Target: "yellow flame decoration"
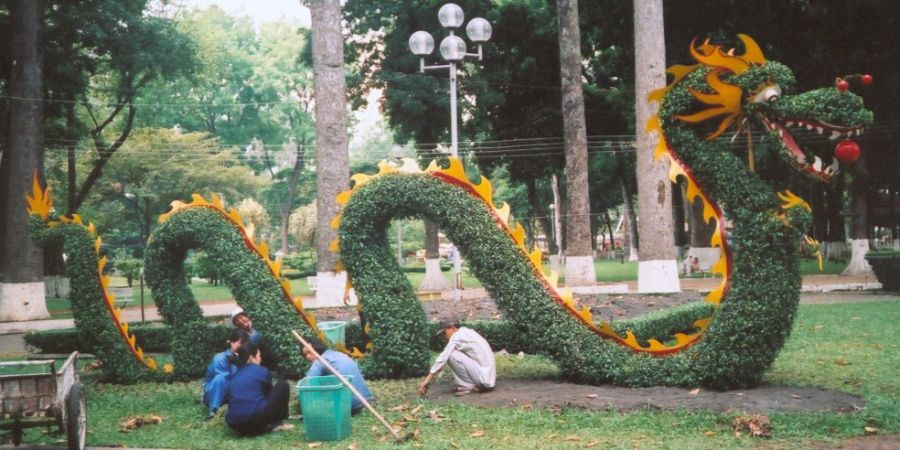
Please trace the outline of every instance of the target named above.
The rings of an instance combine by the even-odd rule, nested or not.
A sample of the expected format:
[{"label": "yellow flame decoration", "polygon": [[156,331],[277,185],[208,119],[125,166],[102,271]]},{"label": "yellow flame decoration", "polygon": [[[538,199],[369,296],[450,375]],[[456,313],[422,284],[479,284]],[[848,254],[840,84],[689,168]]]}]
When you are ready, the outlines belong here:
[{"label": "yellow flame decoration", "polygon": [[244,223],[236,208],[226,210],[221,198],[217,194],[212,194],[208,202],[201,194],[193,193],[191,203],[173,201],[169,211],[159,217],[159,224],[167,221],[177,212],[192,208],[207,208],[215,211],[234,224],[242,236],[249,249],[257,254],[267,265],[274,279],[280,284],[284,300],[293,307],[310,328],[319,331],[319,337],[325,336],[317,327],[317,321],[314,316],[305,311],[301,298],[292,296],[290,280],[282,276],[280,261],[271,259],[268,244],[264,242],[255,243],[252,233]]},{"label": "yellow flame decoration", "polygon": [[28,207],[27,211],[31,215],[38,215],[42,221],[46,222],[48,219],[53,206],[52,199],[50,195],[50,189],[49,185],[42,190],[37,175],[37,171],[33,171],[32,195],[26,194],[26,200]]},{"label": "yellow flame decoration", "polygon": [[[479,184],[474,184],[466,174],[462,162],[456,158],[449,158],[449,164],[447,168],[440,167],[436,160],[432,161],[424,173],[452,182],[463,187],[487,206],[501,227],[505,231],[520,250],[524,258],[531,263],[534,272],[550,295],[574,317],[587,327],[600,336],[611,339],[636,351],[657,354],[673,353],[685,348],[698,340],[706,330],[708,319],[697,320],[694,324],[698,331],[691,334],[676,334],[673,338],[675,343],[668,345],[652,339],[648,340],[647,345],[642,345],[629,330],[624,337],[616,332],[606,320],[595,325],[590,308],[580,305],[568,288],[558,289],[558,275],[554,270],[545,275],[541,262],[542,254],[539,249],[527,250],[524,241],[525,233],[521,224],[510,225],[509,205],[505,203],[498,208],[494,205],[492,186],[486,178],[482,176]],[[358,189],[373,179],[400,171],[404,173],[422,173],[412,159],[413,164],[405,162],[400,167],[384,161],[378,164],[379,171],[374,175],[354,177],[352,188],[339,194],[336,201],[343,207]],[[706,202],[712,214],[708,218],[717,217],[711,205]],[[694,185],[694,192],[704,198],[699,188]],[[725,265],[720,260],[721,273],[725,272]],[[340,213],[332,223],[340,223]],[[352,355],[360,356],[355,348]],[[371,350],[372,342],[367,345],[367,350]],[[332,243],[333,247],[339,247],[338,243]],[[725,282],[719,290],[724,290]]]}]

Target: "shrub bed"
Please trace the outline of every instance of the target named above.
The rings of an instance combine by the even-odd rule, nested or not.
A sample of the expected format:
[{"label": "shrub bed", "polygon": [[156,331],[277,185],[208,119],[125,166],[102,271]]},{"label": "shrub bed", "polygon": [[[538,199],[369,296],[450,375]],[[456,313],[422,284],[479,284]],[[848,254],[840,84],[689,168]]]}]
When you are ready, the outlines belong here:
[{"label": "shrub bed", "polygon": [[872,252],[868,252],[865,257],[871,266],[878,280],[882,285],[884,290],[895,292],[900,292],[900,251],[876,251]]}]

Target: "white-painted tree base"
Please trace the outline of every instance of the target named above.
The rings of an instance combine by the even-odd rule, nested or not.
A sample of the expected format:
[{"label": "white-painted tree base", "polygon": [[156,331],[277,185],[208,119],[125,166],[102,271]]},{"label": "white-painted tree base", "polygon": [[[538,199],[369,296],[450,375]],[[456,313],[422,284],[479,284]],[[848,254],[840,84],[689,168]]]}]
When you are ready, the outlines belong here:
[{"label": "white-painted tree base", "polygon": [[30,282],[28,283],[0,283],[0,322],[24,321],[50,318],[46,305],[45,287],[43,282]]},{"label": "white-painted tree base", "polygon": [[628,261],[630,262],[634,262],[639,260],[638,249],[634,247],[632,247],[629,251]]},{"label": "white-painted tree base", "polygon": [[440,266],[440,259],[425,259],[425,266],[426,269],[424,278],[419,286],[419,291],[440,291],[449,290],[454,288],[454,284],[444,276]]},{"label": "white-painted tree base", "polygon": [[673,260],[664,260],[638,261],[638,293],[662,293],[681,292],[677,261]]},{"label": "white-painted tree base", "polygon": [[548,257],[551,272],[554,271],[558,274],[562,273],[562,259],[558,254],[553,254]]},{"label": "white-painted tree base", "polygon": [[67,298],[70,293],[70,283],[68,277],[56,275],[44,276],[45,293],[46,297]]},{"label": "white-painted tree base", "polygon": [[851,239],[851,258],[850,262],[841,275],[874,275],[871,267],[864,257],[870,249],[868,239]]},{"label": "white-painted tree base", "polygon": [[696,257],[698,258],[698,263],[700,271],[709,271],[714,263],[717,262],[721,255],[721,250],[717,247],[691,247],[687,252],[685,259]]},{"label": "white-painted tree base", "polygon": [[344,298],[347,276],[347,271],[340,272],[318,272],[315,281],[315,292],[316,294],[315,305],[304,305],[308,307],[335,307],[358,304],[354,289],[350,289],[348,302],[344,304]]},{"label": "white-painted tree base", "polygon": [[594,265],[594,261],[592,256],[572,256],[570,255],[565,257],[565,282],[566,286],[592,286],[596,284],[596,273]]}]

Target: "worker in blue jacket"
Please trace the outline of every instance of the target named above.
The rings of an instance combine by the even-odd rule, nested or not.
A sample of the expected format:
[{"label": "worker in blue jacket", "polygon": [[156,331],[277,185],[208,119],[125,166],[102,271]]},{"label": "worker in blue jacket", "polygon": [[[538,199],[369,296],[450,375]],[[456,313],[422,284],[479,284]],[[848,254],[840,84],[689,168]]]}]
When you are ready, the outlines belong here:
[{"label": "worker in blue jacket", "polygon": [[228,388],[229,404],[225,422],[234,430],[244,435],[256,435],[268,432],[294,428],[290,423],[282,425],[281,421],[288,417],[288,404],[290,388],[287,382],[281,378],[273,385],[270,371],[261,365],[262,357],[259,348],[251,341],[238,348],[238,370],[232,377]]},{"label": "worker in blue jacket", "polygon": [[240,346],[248,341],[249,336],[245,331],[238,329],[231,329],[227,340],[228,348],[215,355],[207,368],[203,382],[203,403],[207,410],[206,420],[210,420],[215,416],[217,409],[227,402],[226,393],[231,377],[237,370],[236,359],[236,352]]},{"label": "worker in blue jacket", "polygon": [[[344,377],[352,377],[350,380],[353,387],[371,404],[373,396],[364,379],[359,367],[355,361],[344,353],[329,349],[321,340],[315,337],[306,338],[314,351],[324,359]],[[323,363],[317,359],[314,353],[304,346],[303,351],[305,358],[312,363],[305,376],[310,377],[333,375]],[[351,394],[351,414],[355,415],[362,411],[364,407],[363,402]]]}]

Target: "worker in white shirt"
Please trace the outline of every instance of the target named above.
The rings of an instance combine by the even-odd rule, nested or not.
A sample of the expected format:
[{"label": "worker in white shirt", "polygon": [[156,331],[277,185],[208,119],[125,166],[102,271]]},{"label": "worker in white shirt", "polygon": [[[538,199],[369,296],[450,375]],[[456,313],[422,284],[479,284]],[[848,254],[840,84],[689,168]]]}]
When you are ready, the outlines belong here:
[{"label": "worker in white shirt", "polygon": [[463,396],[475,392],[486,392],[494,389],[496,378],[496,367],[494,355],[487,341],[475,331],[466,327],[461,327],[458,321],[442,320],[435,334],[442,334],[448,339],[448,343],[433,365],[428,374],[418,387],[419,395],[425,395],[434,377],[448,364],[453,375],[454,391],[456,396]]}]

